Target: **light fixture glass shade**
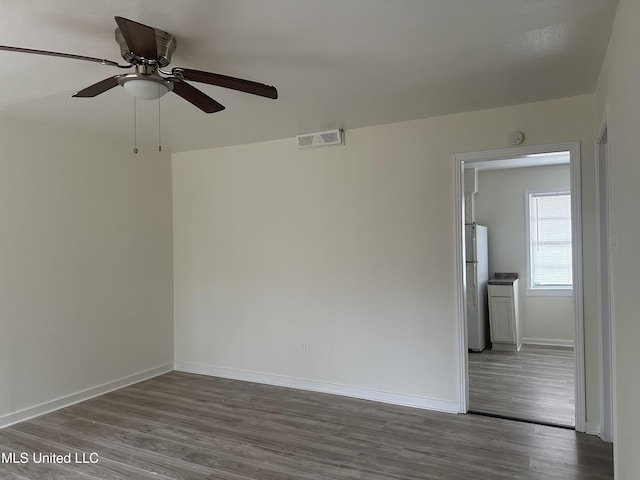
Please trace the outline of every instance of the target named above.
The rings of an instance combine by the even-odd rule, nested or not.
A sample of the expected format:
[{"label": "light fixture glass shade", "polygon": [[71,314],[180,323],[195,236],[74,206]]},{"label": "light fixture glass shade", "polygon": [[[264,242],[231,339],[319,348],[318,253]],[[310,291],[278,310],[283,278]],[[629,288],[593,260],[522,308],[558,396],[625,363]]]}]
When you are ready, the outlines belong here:
[{"label": "light fixture glass shade", "polygon": [[168,92],[169,88],[165,83],[141,78],[132,78],[121,84],[130,95],[140,99],[151,100],[159,98]]}]

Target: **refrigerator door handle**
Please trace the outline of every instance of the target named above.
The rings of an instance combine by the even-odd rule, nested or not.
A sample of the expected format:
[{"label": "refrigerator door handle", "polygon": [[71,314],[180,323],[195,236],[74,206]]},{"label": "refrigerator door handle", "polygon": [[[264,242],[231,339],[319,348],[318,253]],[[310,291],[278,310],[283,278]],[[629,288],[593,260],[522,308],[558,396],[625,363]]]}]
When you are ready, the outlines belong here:
[{"label": "refrigerator door handle", "polygon": [[470,301],[472,306],[478,306],[478,293],[477,270],[478,261],[469,261],[465,263],[469,265],[473,265],[473,269],[471,273],[467,268],[467,288],[472,290],[471,297]]},{"label": "refrigerator door handle", "polygon": [[473,267],[473,305],[476,306],[478,305],[478,298],[477,277],[477,262],[474,262]]},{"label": "refrigerator door handle", "polygon": [[473,260],[477,262],[477,249],[476,236],[475,234],[472,238],[472,252],[474,257]]}]

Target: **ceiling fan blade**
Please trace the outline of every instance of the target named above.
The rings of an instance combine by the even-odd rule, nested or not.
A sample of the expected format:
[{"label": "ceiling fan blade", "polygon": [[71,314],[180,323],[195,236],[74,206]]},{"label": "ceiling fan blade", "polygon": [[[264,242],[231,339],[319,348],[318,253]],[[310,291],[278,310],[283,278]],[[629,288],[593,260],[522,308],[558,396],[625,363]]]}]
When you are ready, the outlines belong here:
[{"label": "ceiling fan blade", "polygon": [[156,60],[157,56],[156,34],[154,28],[122,17],[114,17],[131,53],[139,57],[142,57],[148,60]]},{"label": "ceiling fan blade", "polygon": [[173,84],[173,92],[185,99],[206,113],[213,113],[221,111],[226,108],[221,104],[194,87],[183,81],[175,81]]},{"label": "ceiling fan blade", "polygon": [[118,79],[120,75],[117,75],[103,80],[83,89],[76,93],[71,96],[74,97],[80,97],[85,98],[90,97],[94,97],[109,90],[114,87],[119,85]]},{"label": "ceiling fan blade", "polygon": [[131,65],[122,66],[114,61],[92,57],[85,56],[66,53],[24,48],[20,47],[4,46],[0,45],[0,50],[22,53],[34,54],[66,58],[80,60],[89,61],[111,66],[115,66],[129,68]]},{"label": "ceiling fan blade", "polygon": [[177,67],[172,69],[172,74],[188,80],[222,87],[236,90],[273,99],[278,98],[278,93],[275,87],[251,81],[219,74],[184,68]]}]

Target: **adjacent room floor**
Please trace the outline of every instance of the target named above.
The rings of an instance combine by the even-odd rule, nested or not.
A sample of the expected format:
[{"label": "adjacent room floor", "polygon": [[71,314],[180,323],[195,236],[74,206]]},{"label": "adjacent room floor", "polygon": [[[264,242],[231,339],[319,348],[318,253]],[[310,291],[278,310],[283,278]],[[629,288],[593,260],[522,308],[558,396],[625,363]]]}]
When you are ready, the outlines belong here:
[{"label": "adjacent room floor", "polygon": [[570,430],[479,416],[439,413],[331,395],[196,375],[173,372],[4,429],[0,431],[0,452],[98,454],[98,463],[76,464],[2,464],[2,479],[133,479],[232,480],[365,479],[369,480],[408,479],[454,480],[487,479],[577,479],[592,480],[612,478],[612,447],[597,438]]},{"label": "adjacent room floor", "polygon": [[521,352],[507,352],[486,350],[480,353],[469,353],[469,409],[473,411],[494,414],[540,422],[569,426],[575,426],[574,353],[572,348],[523,345]]}]

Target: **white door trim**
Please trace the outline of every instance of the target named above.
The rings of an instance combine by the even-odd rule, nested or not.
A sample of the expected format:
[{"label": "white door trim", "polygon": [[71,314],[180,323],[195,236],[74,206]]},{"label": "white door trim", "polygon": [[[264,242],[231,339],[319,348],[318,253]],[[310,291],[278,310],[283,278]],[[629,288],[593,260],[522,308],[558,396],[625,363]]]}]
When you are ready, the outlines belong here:
[{"label": "white door trim", "polygon": [[[611,230],[610,213],[610,186],[608,170],[608,105],[605,105],[605,110],[598,129],[595,145],[596,159],[595,169],[596,177],[596,186],[597,256],[598,312],[599,320],[599,345],[600,391],[601,395],[600,412],[600,424],[599,435],[604,441],[612,442],[614,430],[613,421],[613,384],[614,378],[613,371],[614,367],[613,358],[613,311],[614,307],[613,300],[612,282],[613,276],[611,258],[611,243],[610,238],[603,238],[603,233],[610,235]],[[606,182],[606,200],[601,198],[601,182]],[[606,208],[605,217],[606,224],[604,233],[602,222],[602,211],[603,203]],[[603,305],[603,291],[606,287],[607,305]],[[602,264],[602,256],[604,252],[607,256],[606,265]],[[605,174],[603,179],[601,173],[601,166],[604,161]],[[604,286],[603,278],[606,274],[608,281]],[[604,314],[605,307],[608,311]]]},{"label": "white door trim", "polygon": [[584,432],[586,423],[585,394],[584,330],[583,299],[582,250],[580,148],[579,141],[546,145],[530,146],[464,153],[454,155],[455,181],[455,215],[457,295],[459,360],[459,413],[466,413],[468,409],[468,358],[465,313],[466,282],[464,264],[464,216],[463,212],[464,200],[463,178],[465,162],[486,162],[516,158],[539,153],[548,153],[562,151],[570,151],[570,175],[572,199],[572,237],[573,259],[573,289],[575,324],[575,345],[574,350],[576,371],[575,376],[575,427],[577,431]]}]

